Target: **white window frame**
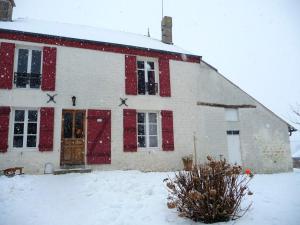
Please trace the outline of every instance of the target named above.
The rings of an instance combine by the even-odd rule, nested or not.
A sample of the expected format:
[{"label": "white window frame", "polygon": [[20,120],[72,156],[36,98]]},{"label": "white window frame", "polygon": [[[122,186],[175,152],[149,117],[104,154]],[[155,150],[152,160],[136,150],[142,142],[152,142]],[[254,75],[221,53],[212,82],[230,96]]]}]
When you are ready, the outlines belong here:
[{"label": "white window frame", "polygon": [[[17,45],[15,49],[14,66],[14,74],[13,74],[14,76],[16,71],[17,72],[18,67],[19,49],[25,49],[29,50],[27,68],[27,73],[30,73],[31,71],[32,55],[32,51],[35,50],[41,51],[41,67],[40,71],[41,75],[41,79],[42,81],[43,67],[43,48],[41,47],[29,46]],[[21,88],[16,86],[15,82],[14,84],[14,88],[19,89],[23,89],[40,90],[41,88],[41,84],[39,88],[30,88],[30,86],[28,83],[25,88]]]},{"label": "white window frame", "polygon": [[[238,122],[239,120],[239,112],[238,108],[225,108],[225,120],[228,122]],[[233,112],[236,116],[236,119],[233,119]]]},{"label": "white window frame", "polygon": [[[152,62],[154,63],[154,67],[155,83],[157,83],[157,93],[154,94],[156,95],[149,95],[148,91],[145,92],[145,95],[154,96],[160,95],[159,94],[159,75],[158,60],[154,58],[142,57],[137,57],[136,62],[136,67],[137,85],[137,89],[138,87],[138,71],[139,69],[137,65],[138,61],[140,61],[144,62],[145,79],[145,83],[148,82],[148,70],[146,68],[147,62]],[[137,91],[137,95],[144,95],[142,94],[138,94],[138,92]]]},{"label": "white window frame", "polygon": [[[38,150],[39,141],[40,123],[40,109],[38,108],[13,108],[11,115],[10,135],[10,139],[11,149],[14,151],[23,151],[25,150],[30,151],[34,151]],[[25,111],[24,120],[24,130],[23,137],[24,135],[23,142],[23,147],[14,147],[13,143],[14,139],[14,125],[16,121],[15,120],[15,111],[17,110],[23,110]],[[36,143],[36,147],[26,147],[27,143],[27,137],[28,119],[28,111],[30,111],[31,110],[36,110],[38,114],[37,117],[37,126]],[[26,139],[25,137],[26,135]]]},{"label": "white window frame", "polygon": [[[137,111],[137,117],[136,121],[137,131],[137,141],[138,151],[146,151],[153,150],[158,151],[156,150],[161,150],[160,145],[161,147],[161,126],[160,113],[157,111]],[[155,113],[157,116],[157,143],[158,143],[157,147],[149,147],[150,140],[149,129],[149,113]],[[138,113],[145,113],[146,117],[145,120],[145,124],[146,128],[145,129],[146,147],[139,147],[138,144]]]}]

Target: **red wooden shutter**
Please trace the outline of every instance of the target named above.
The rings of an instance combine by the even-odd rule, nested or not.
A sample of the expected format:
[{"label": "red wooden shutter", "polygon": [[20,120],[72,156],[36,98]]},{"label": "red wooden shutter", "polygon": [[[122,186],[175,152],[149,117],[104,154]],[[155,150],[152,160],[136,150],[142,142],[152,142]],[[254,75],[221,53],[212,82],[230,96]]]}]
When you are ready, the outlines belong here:
[{"label": "red wooden shutter", "polygon": [[170,77],[169,60],[167,59],[161,59],[160,57],[159,62],[159,73],[160,91],[160,96],[165,97],[171,97]]},{"label": "red wooden shutter", "polygon": [[123,109],[123,143],[124,151],[127,152],[136,152],[137,150],[137,126],[136,128],[137,118],[136,120],[137,115],[136,110],[132,109]]},{"label": "red wooden shutter", "polygon": [[128,55],[126,55],[125,58],[125,93],[128,95],[137,95],[137,83],[136,64],[136,56]]},{"label": "red wooden shutter", "polygon": [[8,139],[9,127],[9,123],[10,107],[0,107],[0,152],[7,152],[8,146]]},{"label": "red wooden shutter", "polygon": [[0,89],[12,89],[14,61],[14,58],[15,44],[2,42],[1,44],[0,51]]},{"label": "red wooden shutter", "polygon": [[163,110],[162,112],[161,110],[162,122],[162,147],[164,151],[173,151],[174,149],[174,142],[173,123],[173,112],[171,111]]},{"label": "red wooden shutter", "polygon": [[43,52],[43,61],[42,78],[42,82],[41,89],[44,91],[55,91],[55,87],[56,67],[56,55],[57,51],[56,48],[46,47],[44,47]]},{"label": "red wooden shutter", "polygon": [[88,118],[87,131],[87,164],[111,164],[111,110],[88,110],[88,115],[87,120]]},{"label": "red wooden shutter", "polygon": [[50,107],[45,107],[40,109],[40,124],[39,143],[39,151],[53,151],[54,123],[54,108]]}]

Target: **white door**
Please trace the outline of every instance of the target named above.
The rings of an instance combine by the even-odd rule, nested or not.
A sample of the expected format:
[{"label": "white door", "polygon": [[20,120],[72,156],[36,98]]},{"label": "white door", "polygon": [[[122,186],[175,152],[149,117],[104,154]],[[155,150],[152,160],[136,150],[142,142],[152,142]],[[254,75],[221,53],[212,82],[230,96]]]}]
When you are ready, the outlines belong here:
[{"label": "white door", "polygon": [[227,131],[227,135],[228,151],[229,158],[228,161],[233,164],[236,163],[239,165],[242,165],[241,154],[240,148],[240,144],[239,131]]}]

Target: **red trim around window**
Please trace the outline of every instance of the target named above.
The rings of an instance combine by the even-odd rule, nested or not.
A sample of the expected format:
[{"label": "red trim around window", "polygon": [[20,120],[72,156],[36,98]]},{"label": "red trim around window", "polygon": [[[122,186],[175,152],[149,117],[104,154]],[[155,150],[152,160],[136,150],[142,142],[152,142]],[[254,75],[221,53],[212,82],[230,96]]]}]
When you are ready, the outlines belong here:
[{"label": "red trim around window", "polygon": [[42,80],[41,89],[44,91],[55,91],[56,63],[56,52],[57,52],[56,48],[46,47],[44,47],[43,50],[43,69]]},{"label": "red trim around window", "polygon": [[10,111],[11,111],[9,106],[1,106],[0,109],[0,153],[3,152],[7,152],[8,146],[8,141],[9,125],[9,121]]},{"label": "red trim around window", "polygon": [[162,129],[162,147],[164,151],[174,151],[174,139],[173,120],[173,112],[169,110],[162,110],[161,113],[162,119],[161,117]]},{"label": "red trim around window", "polygon": [[40,125],[39,144],[39,151],[53,151],[53,147],[54,127],[54,108],[52,107],[42,107],[40,110]]},{"label": "red trim around window", "polygon": [[123,109],[123,146],[124,152],[136,152],[137,150],[137,113],[135,109]]},{"label": "red trim around window", "polygon": [[159,74],[160,92],[160,96],[165,97],[171,97],[171,92],[170,75],[169,60],[159,58]]},{"label": "red trim around window", "polygon": [[125,58],[125,93],[128,95],[137,95],[137,82],[136,63],[136,56],[130,55],[126,55]]},{"label": "red trim around window", "polygon": [[14,58],[15,44],[13,43],[8,43],[2,42],[0,46],[0,89],[12,89],[13,74],[14,62]]}]

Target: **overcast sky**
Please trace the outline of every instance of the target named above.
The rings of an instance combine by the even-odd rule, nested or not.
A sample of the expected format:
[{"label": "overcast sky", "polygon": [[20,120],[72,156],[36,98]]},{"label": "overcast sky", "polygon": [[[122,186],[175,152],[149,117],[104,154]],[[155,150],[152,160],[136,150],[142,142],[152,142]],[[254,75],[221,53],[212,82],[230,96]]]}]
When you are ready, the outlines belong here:
[{"label": "overcast sky", "polygon": [[[184,0],[164,0],[164,15],[173,16],[173,42],[177,45],[198,55],[203,55],[203,59],[215,67],[224,75],[277,114],[289,122],[293,119],[290,106],[300,103],[300,0]],[[95,26],[142,34],[146,34],[149,26],[151,36],[160,40],[160,24],[162,16],[162,0],[51,0],[15,0],[17,6],[14,13],[14,18],[23,17]],[[292,139],[300,140],[296,136]]]}]

